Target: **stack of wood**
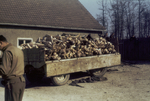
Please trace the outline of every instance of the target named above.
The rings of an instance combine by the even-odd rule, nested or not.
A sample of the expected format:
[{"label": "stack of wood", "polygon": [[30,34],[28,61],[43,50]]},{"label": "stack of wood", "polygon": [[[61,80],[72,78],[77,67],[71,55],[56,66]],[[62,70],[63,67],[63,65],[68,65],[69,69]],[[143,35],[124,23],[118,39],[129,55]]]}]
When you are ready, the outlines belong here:
[{"label": "stack of wood", "polygon": [[75,36],[67,35],[59,35],[55,36],[47,35],[42,38],[40,38],[36,41],[38,42],[33,42],[21,45],[22,49],[42,48],[44,48],[46,54],[45,55],[45,59],[48,60],[54,60],[67,59],[81,57],[97,55],[108,54],[112,53],[116,53],[116,49],[115,51],[114,46],[111,42],[109,42],[105,39],[101,37],[98,39],[94,39],[90,38],[87,36],[82,37],[79,35]]}]

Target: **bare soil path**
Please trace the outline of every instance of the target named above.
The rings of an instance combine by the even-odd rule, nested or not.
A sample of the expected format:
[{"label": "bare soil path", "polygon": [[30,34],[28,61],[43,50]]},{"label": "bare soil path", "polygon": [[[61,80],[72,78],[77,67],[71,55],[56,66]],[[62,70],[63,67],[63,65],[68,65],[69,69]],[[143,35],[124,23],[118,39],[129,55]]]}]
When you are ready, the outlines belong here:
[{"label": "bare soil path", "polygon": [[[49,85],[47,78],[43,79],[41,83],[37,84],[32,84],[32,85],[27,82],[27,87],[24,94],[23,101],[150,101],[150,62],[140,62],[136,64],[125,64],[121,66],[111,67],[113,68],[108,68],[108,72],[103,77],[107,77],[108,81],[102,81],[91,83],[78,83],[79,86],[72,86],[68,84],[72,82],[71,81],[67,84],[63,86],[57,86]],[[4,101],[4,88],[1,84],[0,87],[0,101]]]}]

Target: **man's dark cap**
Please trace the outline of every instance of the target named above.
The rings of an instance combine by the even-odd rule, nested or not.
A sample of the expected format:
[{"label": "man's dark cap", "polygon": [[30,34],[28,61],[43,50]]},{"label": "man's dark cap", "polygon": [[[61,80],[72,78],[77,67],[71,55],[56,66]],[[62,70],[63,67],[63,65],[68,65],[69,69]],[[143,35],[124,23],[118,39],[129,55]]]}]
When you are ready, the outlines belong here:
[{"label": "man's dark cap", "polygon": [[8,42],[7,41],[7,39],[2,35],[0,35],[0,41]]}]

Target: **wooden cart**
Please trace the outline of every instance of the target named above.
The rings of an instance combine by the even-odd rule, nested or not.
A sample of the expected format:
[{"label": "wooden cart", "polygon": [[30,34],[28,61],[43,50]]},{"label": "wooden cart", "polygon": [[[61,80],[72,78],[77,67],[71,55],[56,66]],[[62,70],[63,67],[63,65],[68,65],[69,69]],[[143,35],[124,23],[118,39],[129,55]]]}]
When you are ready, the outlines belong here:
[{"label": "wooden cart", "polygon": [[44,49],[40,49],[34,48],[32,49],[25,49],[23,50],[24,54],[25,66],[25,71],[27,78],[30,82],[34,82],[42,79],[44,76],[49,77],[51,78],[52,82],[56,85],[63,85],[67,83],[69,79],[71,73],[80,72],[84,71],[92,73],[95,76],[103,76],[107,70],[106,67],[109,67],[121,64],[121,56],[119,53],[115,54],[98,55],[94,56],[82,57],[78,58],[66,59],[49,61],[45,61],[44,55],[45,57]]}]

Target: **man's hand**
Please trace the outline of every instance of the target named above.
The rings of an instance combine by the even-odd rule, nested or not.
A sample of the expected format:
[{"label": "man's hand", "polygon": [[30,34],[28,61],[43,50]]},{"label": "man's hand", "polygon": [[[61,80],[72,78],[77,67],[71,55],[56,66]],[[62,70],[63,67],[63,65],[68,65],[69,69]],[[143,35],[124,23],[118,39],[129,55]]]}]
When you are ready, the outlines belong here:
[{"label": "man's hand", "polygon": [[0,68],[0,75],[4,75],[4,71]]},{"label": "man's hand", "polygon": [[1,83],[4,87],[7,83],[6,81],[2,80]]}]

